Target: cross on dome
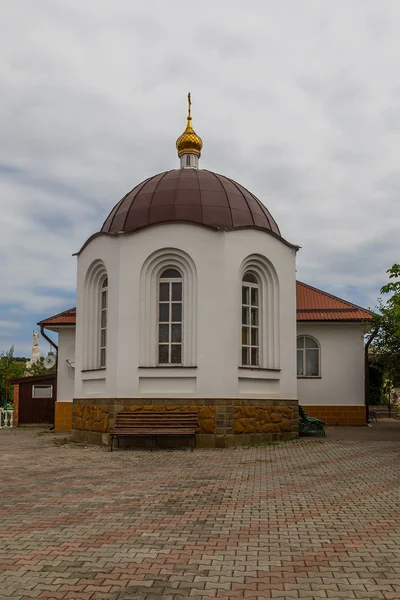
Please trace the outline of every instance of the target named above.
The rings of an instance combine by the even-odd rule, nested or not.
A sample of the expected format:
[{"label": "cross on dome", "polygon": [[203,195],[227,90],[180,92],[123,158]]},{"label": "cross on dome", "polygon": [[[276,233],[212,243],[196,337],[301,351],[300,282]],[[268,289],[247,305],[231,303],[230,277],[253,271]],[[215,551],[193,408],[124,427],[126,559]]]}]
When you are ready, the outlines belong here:
[{"label": "cross on dome", "polygon": [[176,140],[176,145],[181,164],[181,168],[198,168],[198,159],[200,158],[203,145],[202,139],[197,135],[192,126],[191,105],[191,95],[189,91],[188,96],[188,108],[187,125],[185,130],[181,136]]}]

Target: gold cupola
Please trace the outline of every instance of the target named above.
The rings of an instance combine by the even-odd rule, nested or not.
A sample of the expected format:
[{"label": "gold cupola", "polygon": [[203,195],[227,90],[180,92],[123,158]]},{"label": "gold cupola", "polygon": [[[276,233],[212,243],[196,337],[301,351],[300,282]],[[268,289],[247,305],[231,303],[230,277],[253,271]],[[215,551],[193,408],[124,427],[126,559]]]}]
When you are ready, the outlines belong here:
[{"label": "gold cupola", "polygon": [[192,127],[191,106],[191,96],[189,92],[188,97],[188,108],[187,125],[185,130],[181,136],[177,139],[176,144],[178,155],[181,160],[181,166],[188,168],[197,168],[198,159],[201,155],[201,151],[203,144],[202,140],[196,133]]}]

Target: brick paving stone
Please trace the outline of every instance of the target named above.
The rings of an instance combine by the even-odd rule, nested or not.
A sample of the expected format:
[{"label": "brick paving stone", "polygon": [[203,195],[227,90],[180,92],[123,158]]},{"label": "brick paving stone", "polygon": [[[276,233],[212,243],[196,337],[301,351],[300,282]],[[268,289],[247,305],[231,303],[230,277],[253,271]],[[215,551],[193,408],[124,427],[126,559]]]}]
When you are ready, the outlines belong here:
[{"label": "brick paving stone", "polygon": [[180,451],[121,451],[110,454],[105,448],[68,443],[55,446],[55,434],[38,435],[35,430],[0,431],[0,451],[3,459],[0,477],[0,600],[54,599],[77,600],[215,600],[275,598],[400,600],[400,477],[399,473],[400,427],[392,426],[390,439],[368,438],[369,429],[355,434],[355,439],[329,439],[307,439],[279,445],[243,449]]}]

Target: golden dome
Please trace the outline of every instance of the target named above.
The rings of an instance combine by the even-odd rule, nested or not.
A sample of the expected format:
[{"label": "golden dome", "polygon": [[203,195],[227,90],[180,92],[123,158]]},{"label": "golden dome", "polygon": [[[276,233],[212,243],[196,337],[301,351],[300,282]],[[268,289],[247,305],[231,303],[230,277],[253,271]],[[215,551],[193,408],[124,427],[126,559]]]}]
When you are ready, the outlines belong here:
[{"label": "golden dome", "polygon": [[185,130],[181,136],[176,140],[176,145],[178,152],[179,157],[185,153],[191,153],[195,154],[200,157],[203,144],[202,140],[196,133],[192,128],[191,105],[191,98],[189,92],[188,97],[188,110],[187,125]]}]

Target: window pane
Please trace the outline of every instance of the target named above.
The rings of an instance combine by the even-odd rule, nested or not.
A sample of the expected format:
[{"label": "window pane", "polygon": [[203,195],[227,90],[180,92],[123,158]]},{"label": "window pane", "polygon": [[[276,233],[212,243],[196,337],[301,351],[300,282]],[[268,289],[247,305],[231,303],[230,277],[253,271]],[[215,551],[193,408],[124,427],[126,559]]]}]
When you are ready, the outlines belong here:
[{"label": "window pane", "polygon": [[101,339],[100,346],[104,348],[106,345],[106,329],[102,329],[101,332]]},{"label": "window pane", "polygon": [[251,304],[254,306],[258,306],[258,288],[251,288]]},{"label": "window pane", "polygon": [[100,351],[100,367],[105,367],[106,365],[106,352],[105,348],[102,348]]},{"label": "window pane", "polygon": [[159,286],[159,300],[162,301],[168,301],[169,299],[169,283],[160,283]]},{"label": "window pane", "polygon": [[181,344],[171,345],[171,363],[176,364],[180,364],[181,362]]},{"label": "window pane", "polygon": [[249,309],[247,308],[242,307],[242,325],[249,324]]},{"label": "window pane", "polygon": [[106,328],[107,324],[107,310],[105,309],[101,311],[101,328]]},{"label": "window pane", "polygon": [[107,291],[103,291],[101,295],[101,308],[103,309],[107,307]]},{"label": "window pane", "polygon": [[169,340],[169,325],[167,324],[163,325],[159,325],[159,342],[168,342]]},{"label": "window pane", "polygon": [[168,363],[169,362],[168,349],[168,345],[159,345],[159,353],[158,362],[162,364]]},{"label": "window pane", "polygon": [[251,365],[253,366],[257,366],[259,365],[258,354],[258,348],[251,348]]},{"label": "window pane", "polygon": [[308,349],[306,352],[306,376],[318,376],[319,374],[318,361],[318,350],[316,349]]},{"label": "window pane", "polygon": [[167,269],[165,270],[164,270],[160,277],[161,278],[163,279],[168,278],[181,278],[181,274],[175,269]]},{"label": "window pane", "polygon": [[168,322],[169,320],[169,304],[160,303],[159,306],[159,322]]},{"label": "window pane", "polygon": [[305,337],[305,347],[308,348],[318,348],[318,344],[311,338],[309,337]]},{"label": "window pane", "polygon": [[242,304],[247,305],[249,304],[249,288],[246,286],[242,286]]},{"label": "window pane", "polygon": [[176,304],[172,304],[172,319],[170,319],[174,322],[181,322],[182,320],[182,304],[180,303],[174,303]]},{"label": "window pane", "polygon": [[182,327],[181,325],[173,324],[171,327],[171,341],[174,342],[181,342],[181,333]]},{"label": "window pane", "polygon": [[258,283],[257,279],[254,274],[250,273],[246,273],[243,278],[243,281],[251,283],[256,284]]},{"label": "window pane", "polygon": [[103,282],[102,287],[102,288],[106,288],[108,285],[108,277],[106,277]]},{"label": "window pane", "polygon": [[252,307],[251,310],[251,325],[258,325],[258,309]]},{"label": "window pane", "polygon": [[182,299],[182,283],[178,282],[180,283],[172,283],[172,300],[175,301],[181,301]]},{"label": "window pane", "polygon": [[297,376],[304,376],[303,369],[303,351],[301,350],[297,350]]},{"label": "window pane", "polygon": [[304,348],[304,337],[302,336],[297,338],[297,347],[298,349],[303,348]]},{"label": "window pane", "polygon": [[242,348],[242,365],[249,365],[249,353],[250,349],[248,348]]},{"label": "window pane", "polygon": [[252,328],[251,331],[251,345],[253,346],[257,346],[259,345],[258,340],[258,328]]},{"label": "window pane", "polygon": [[52,385],[40,386],[33,385],[33,392],[32,396],[35,398],[51,398],[52,396]]},{"label": "window pane", "polygon": [[242,345],[250,345],[249,338],[249,328],[247,327],[242,327]]}]

